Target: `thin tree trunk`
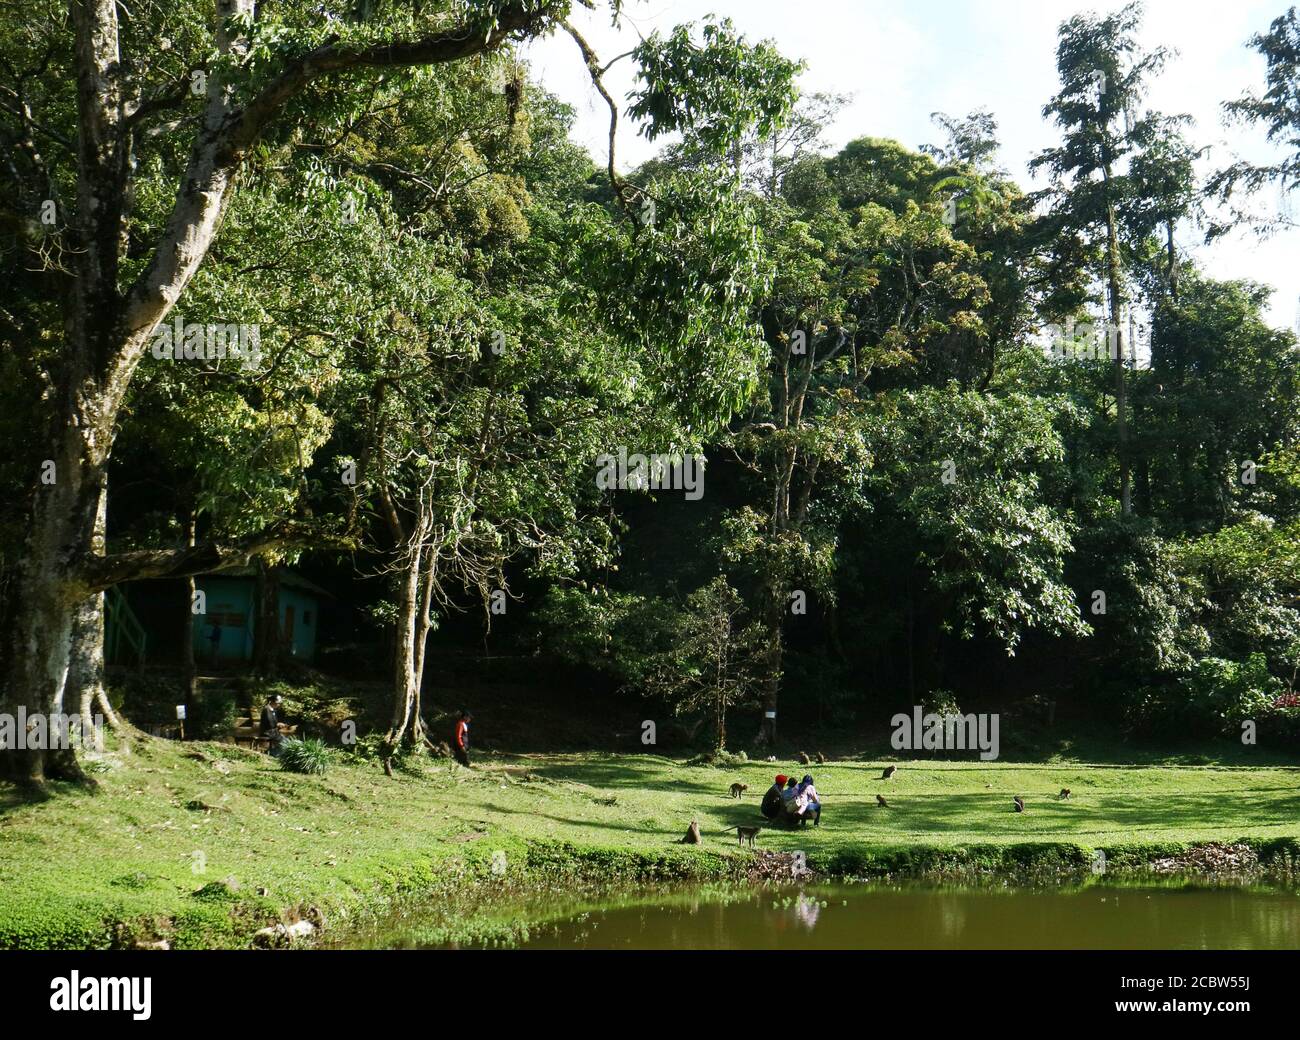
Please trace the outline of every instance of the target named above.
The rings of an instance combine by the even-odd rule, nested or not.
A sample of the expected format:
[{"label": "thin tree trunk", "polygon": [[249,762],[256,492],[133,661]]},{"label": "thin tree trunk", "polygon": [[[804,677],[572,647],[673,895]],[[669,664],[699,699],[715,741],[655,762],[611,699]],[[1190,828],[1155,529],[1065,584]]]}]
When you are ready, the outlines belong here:
[{"label": "thin tree trunk", "polygon": [[1174,222],[1170,220],[1167,225],[1168,283],[1171,297],[1176,303],[1179,295],[1177,255],[1174,238]]},{"label": "thin tree trunk", "polygon": [[282,643],[279,607],[280,574],[278,566],[267,563],[263,558],[259,557],[256,563],[254,637],[252,669],[255,675],[272,678],[278,674],[282,651]]},{"label": "thin tree trunk", "polygon": [[716,693],[715,710],[715,754],[725,751],[726,732],[725,727],[725,684],[727,662],[725,649],[727,633],[726,628],[728,623],[724,620],[720,625],[720,635],[723,641],[719,649],[715,670],[715,689]]},{"label": "thin tree trunk", "polygon": [[399,586],[393,676],[394,707],[389,730],[385,738],[383,759],[385,771],[391,773],[391,757],[404,741],[423,739],[422,724],[418,718],[419,695],[417,669],[416,635],[420,628],[419,615],[420,604],[422,548],[418,547],[408,553],[408,561]]},{"label": "thin tree trunk", "polygon": [[[1132,512],[1130,461],[1128,455],[1127,397],[1125,371],[1125,341],[1120,319],[1121,302],[1119,245],[1116,213],[1113,202],[1107,202],[1107,266],[1110,324],[1115,336],[1115,349],[1114,368],[1120,484],[1120,502],[1122,515],[1129,516]],[[1111,177],[1108,163],[1105,172],[1108,191]]]},{"label": "thin tree trunk", "polygon": [[429,547],[423,573],[423,587],[418,608],[418,619],[415,638],[414,702],[412,716],[413,731],[411,737],[412,743],[418,744],[426,739],[422,710],[422,694],[428,637],[432,628],[432,618],[431,614],[436,577],[437,557],[433,547]]},{"label": "thin tree trunk", "polygon": [[[186,604],[183,613],[183,629],[181,633],[183,692],[185,703],[192,704],[195,698],[197,669],[194,648],[194,617],[193,608],[197,587],[193,575],[185,578]],[[193,508],[188,508],[184,518],[185,544],[192,548],[195,544],[195,516]]]},{"label": "thin tree trunk", "polygon": [[908,592],[906,622],[907,656],[907,671],[909,696],[913,704],[916,704],[915,650],[915,603],[912,574],[909,570],[908,581]]},{"label": "thin tree trunk", "polygon": [[784,598],[780,589],[769,586],[763,618],[767,647],[764,676],[761,687],[761,707],[764,713],[757,742],[760,746],[773,746],[776,739],[776,714],[778,707],[783,656]]}]

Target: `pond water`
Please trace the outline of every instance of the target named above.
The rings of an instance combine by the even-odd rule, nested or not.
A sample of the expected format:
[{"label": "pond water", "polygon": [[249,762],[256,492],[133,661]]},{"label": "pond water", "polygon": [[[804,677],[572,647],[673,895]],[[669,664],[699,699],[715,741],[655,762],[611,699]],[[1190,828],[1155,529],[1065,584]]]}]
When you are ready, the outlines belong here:
[{"label": "pond water", "polygon": [[854,884],[736,893],[671,893],[648,899],[621,899],[533,928],[521,947],[544,949],[1102,949],[1300,949],[1300,896],[1295,891],[1249,888],[1139,888],[1104,885],[1043,889],[991,889],[939,887],[917,884]]}]

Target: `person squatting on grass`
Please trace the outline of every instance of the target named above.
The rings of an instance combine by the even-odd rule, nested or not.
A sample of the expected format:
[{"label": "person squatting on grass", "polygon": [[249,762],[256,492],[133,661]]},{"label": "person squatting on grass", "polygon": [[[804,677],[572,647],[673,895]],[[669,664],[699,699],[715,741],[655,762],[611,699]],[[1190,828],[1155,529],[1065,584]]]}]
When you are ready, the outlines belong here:
[{"label": "person squatting on grass", "polygon": [[[791,825],[805,825],[811,816],[815,826],[819,826],[821,806],[820,799],[810,774],[806,774],[801,782],[792,777],[777,775],[775,785],[765,795],[761,810],[767,818],[773,819],[779,816]],[[781,788],[783,781],[786,786]]]},{"label": "person squatting on grass", "polygon": [[456,760],[465,767],[470,767],[471,763],[468,755],[469,743],[469,726],[472,716],[470,712],[462,710],[457,721],[454,734],[453,749]]},{"label": "person squatting on grass", "polygon": [[810,774],[806,774],[796,789],[796,793],[790,804],[790,809],[801,825],[806,825],[808,819],[811,814],[814,821],[814,827],[819,826],[821,806],[819,797]]},{"label": "person squatting on grass", "polygon": [[770,820],[775,819],[780,814],[782,806],[783,788],[788,778],[783,774],[778,774],[775,778],[775,783],[765,794],[761,803],[760,810],[763,816]]}]

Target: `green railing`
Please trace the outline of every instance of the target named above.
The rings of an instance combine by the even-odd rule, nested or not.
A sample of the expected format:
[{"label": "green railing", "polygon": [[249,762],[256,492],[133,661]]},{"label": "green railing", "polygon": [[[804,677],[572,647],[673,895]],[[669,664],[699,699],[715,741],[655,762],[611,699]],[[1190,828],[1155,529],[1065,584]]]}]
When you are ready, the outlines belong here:
[{"label": "green railing", "polygon": [[108,663],[120,664],[129,663],[123,659],[124,652],[130,658],[130,662],[142,667],[145,662],[147,639],[146,631],[132,611],[123,592],[117,586],[106,591],[104,601],[105,625],[105,658]]}]

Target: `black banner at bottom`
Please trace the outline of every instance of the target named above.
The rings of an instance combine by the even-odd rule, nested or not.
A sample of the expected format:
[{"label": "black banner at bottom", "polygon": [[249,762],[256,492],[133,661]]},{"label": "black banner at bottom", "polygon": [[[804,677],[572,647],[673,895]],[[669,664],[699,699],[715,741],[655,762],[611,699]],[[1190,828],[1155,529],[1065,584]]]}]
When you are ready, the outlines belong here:
[{"label": "black banner at bottom", "polygon": [[918,1023],[1065,1024],[1131,1021],[1185,1024],[1199,1020],[1219,1026],[1280,1019],[1293,1011],[1298,959],[1294,952],[1219,951],[1043,952],[585,952],[484,951],[100,952],[9,953],[0,955],[0,994],[7,1024],[63,1019],[75,1028],[108,1021],[131,1030],[183,1026],[289,1025],[368,1026],[395,1016],[499,1026],[608,1027],[721,1019],[746,1028],[808,1028],[809,1015],[898,1015]]}]

